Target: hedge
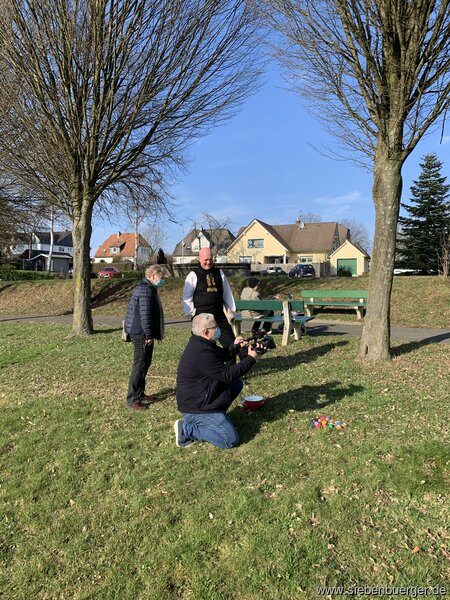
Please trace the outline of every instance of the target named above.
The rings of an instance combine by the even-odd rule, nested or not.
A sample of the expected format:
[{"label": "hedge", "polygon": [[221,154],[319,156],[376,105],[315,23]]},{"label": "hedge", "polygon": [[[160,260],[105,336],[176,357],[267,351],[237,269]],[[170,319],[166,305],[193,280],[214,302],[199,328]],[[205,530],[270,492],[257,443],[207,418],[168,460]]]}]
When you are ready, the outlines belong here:
[{"label": "hedge", "polygon": [[0,265],[0,279],[6,281],[31,280],[37,280],[54,279],[56,275],[45,272],[41,272],[24,270],[20,270],[16,269],[13,265],[8,264]]}]

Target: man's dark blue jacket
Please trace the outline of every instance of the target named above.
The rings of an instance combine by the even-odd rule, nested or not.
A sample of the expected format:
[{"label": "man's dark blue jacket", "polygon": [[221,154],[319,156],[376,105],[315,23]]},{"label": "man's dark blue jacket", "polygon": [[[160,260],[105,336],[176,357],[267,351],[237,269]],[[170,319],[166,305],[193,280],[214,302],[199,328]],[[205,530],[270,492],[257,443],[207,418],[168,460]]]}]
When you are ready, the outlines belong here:
[{"label": "man's dark blue jacket", "polygon": [[145,335],[145,339],[162,339],[162,310],[157,291],[156,289],[148,279],[144,278],[135,289],[128,304],[125,320],[125,331],[129,333]]},{"label": "man's dark blue jacket", "polygon": [[247,356],[237,364],[230,365],[224,363],[237,353],[233,346],[229,349],[222,348],[213,341],[197,335],[192,335],[183,353],[178,367],[176,393],[178,409],[182,413],[193,413],[191,414],[226,412],[231,403],[229,388],[230,383],[250,370],[256,361],[253,357]]}]

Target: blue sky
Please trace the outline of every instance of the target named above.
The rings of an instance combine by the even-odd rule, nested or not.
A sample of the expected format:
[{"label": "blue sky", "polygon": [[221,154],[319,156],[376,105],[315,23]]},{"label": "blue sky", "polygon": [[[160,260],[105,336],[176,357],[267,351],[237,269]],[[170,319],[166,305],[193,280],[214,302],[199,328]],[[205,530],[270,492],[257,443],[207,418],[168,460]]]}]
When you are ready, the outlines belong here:
[{"label": "blue sky", "polygon": [[[371,194],[372,174],[350,162],[335,161],[319,154],[310,146],[329,145],[333,143],[321,126],[304,109],[298,96],[281,87],[285,84],[275,69],[259,91],[247,100],[238,114],[226,125],[216,128],[192,145],[188,154],[189,162],[186,173],[180,174],[178,181],[171,189],[178,205],[174,208],[174,218],[179,224],[165,222],[163,248],[167,253],[172,253],[175,245],[182,237],[193,221],[200,220],[201,212],[207,212],[218,218],[230,218],[233,233],[256,217],[271,224],[294,223],[300,211],[319,215],[322,221],[339,221],[349,219],[365,224],[372,240],[375,216]],[[411,182],[420,176],[419,162],[426,153],[435,152],[443,164],[442,173],[450,184],[450,136],[448,127],[442,144],[440,141],[441,131],[436,131],[424,138],[404,166],[403,200],[408,201]],[[132,227],[125,220],[95,224],[91,243],[92,255],[106,238],[115,231],[132,232]]]}]

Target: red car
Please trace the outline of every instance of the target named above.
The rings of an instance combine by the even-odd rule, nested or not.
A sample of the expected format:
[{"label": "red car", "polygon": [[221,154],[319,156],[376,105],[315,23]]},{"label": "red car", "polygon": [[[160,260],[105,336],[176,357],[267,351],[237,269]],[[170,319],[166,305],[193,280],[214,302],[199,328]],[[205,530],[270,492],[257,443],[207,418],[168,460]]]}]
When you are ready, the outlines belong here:
[{"label": "red car", "polygon": [[98,272],[98,277],[103,278],[112,278],[121,277],[122,275],[121,271],[120,271],[114,267],[105,267]]}]

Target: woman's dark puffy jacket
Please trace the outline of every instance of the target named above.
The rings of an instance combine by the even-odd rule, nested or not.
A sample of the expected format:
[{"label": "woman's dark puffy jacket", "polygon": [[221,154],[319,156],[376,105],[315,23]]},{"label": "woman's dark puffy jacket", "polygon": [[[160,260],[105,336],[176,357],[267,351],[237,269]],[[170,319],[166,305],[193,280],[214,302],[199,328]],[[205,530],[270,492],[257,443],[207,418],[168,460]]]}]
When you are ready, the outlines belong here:
[{"label": "woman's dark puffy jacket", "polygon": [[163,319],[162,310],[157,290],[148,279],[144,278],[135,289],[129,301],[125,319],[125,329],[127,333],[140,334],[144,334],[147,339],[162,339],[162,323]]}]

